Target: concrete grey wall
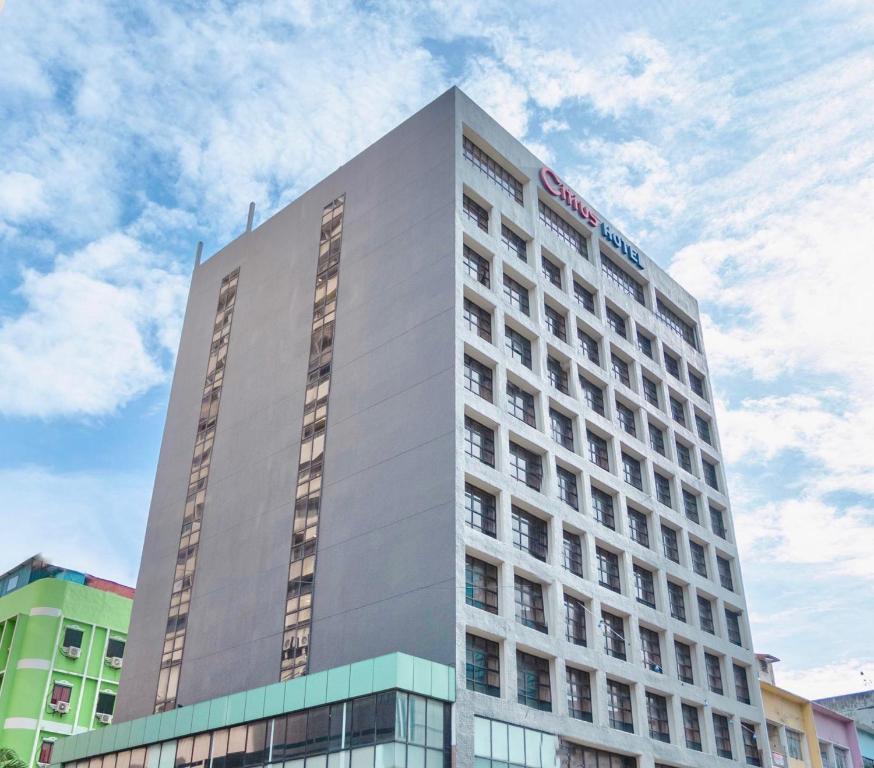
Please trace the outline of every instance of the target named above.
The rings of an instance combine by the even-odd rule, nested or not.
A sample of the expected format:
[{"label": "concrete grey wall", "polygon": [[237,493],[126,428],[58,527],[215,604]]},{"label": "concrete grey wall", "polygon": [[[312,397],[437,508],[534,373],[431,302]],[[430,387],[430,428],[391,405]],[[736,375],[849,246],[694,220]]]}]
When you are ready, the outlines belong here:
[{"label": "concrete grey wall", "polygon": [[404,651],[447,663],[454,661],[453,358],[453,96],[447,93],[250,233],[240,237],[197,268],[192,281],[150,511],[116,716],[119,722],[152,712],[190,464],[217,298],[222,277],[237,266],[241,268],[178,695],[182,705],[278,681],[297,462],[307,367],[320,219],[324,204],[346,192],[339,296],[314,605],[311,671],[394,651]]},{"label": "concrete grey wall", "polygon": [[347,193],[341,263],[337,331],[326,445],[325,482],[316,566],[311,672],[398,650],[448,664],[454,663],[455,584],[454,579],[454,198],[453,95],[450,91],[343,168]]}]

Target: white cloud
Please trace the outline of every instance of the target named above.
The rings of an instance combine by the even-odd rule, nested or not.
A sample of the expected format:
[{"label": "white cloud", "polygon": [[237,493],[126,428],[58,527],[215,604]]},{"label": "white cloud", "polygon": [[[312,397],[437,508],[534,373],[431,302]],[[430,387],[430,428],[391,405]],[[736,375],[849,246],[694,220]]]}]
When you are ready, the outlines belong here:
[{"label": "white cloud", "polygon": [[807,578],[824,579],[834,575],[874,582],[874,559],[869,555],[874,548],[874,509],[852,504],[841,508],[818,499],[803,497],[768,503],[758,507],[736,511],[735,517],[740,549],[750,559],[761,563],[817,566],[806,570]]},{"label": "white cloud", "polygon": [[874,659],[851,658],[847,660],[810,668],[778,667],[775,671],[777,684],[782,688],[810,699],[822,698],[871,689],[874,685]]},{"label": "white cloud", "polygon": [[541,125],[541,130],[544,135],[547,135],[553,133],[569,131],[571,127],[567,121],[561,119],[549,118],[551,119],[544,120]]},{"label": "white cloud", "polygon": [[5,414],[47,417],[63,414],[95,415],[113,411],[166,377],[170,357],[174,354],[178,328],[187,289],[187,279],[168,266],[168,260],[150,251],[124,232],[105,236],[72,254],[57,257],[52,271],[25,270],[18,294],[26,306],[21,314],[0,320],[0,412]]},{"label": "white cloud", "polygon": [[475,101],[515,137],[521,138],[527,133],[530,116],[528,106],[529,93],[519,84],[515,75],[490,58],[478,57],[471,63],[468,75],[461,88]]},{"label": "white cloud", "polygon": [[0,210],[4,211],[5,217],[8,222],[16,222],[44,214],[47,209],[42,181],[31,174],[13,171],[0,174]]},{"label": "white cloud", "polygon": [[42,553],[55,563],[133,586],[136,579],[151,487],[151,477],[123,473],[55,472],[42,466],[0,469],[0,507],[3,511],[4,529],[1,572],[37,553]]},{"label": "white cloud", "polygon": [[586,190],[589,197],[603,202],[604,207],[616,221],[626,213],[639,220],[646,220],[650,226],[659,226],[659,220],[665,220],[663,226],[673,222],[685,209],[688,195],[682,166],[669,163],[656,146],[640,139],[616,143],[599,139],[591,139],[577,145],[583,163],[567,175],[577,188]]}]

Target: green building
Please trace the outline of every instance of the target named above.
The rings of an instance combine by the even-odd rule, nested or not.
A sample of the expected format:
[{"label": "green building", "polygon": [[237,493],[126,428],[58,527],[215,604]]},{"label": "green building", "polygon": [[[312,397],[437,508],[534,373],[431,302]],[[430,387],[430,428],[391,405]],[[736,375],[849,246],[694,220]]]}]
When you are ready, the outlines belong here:
[{"label": "green building", "polygon": [[51,763],[54,744],[58,738],[106,726],[111,723],[126,641],[134,590],[84,573],[55,566],[36,556],[0,576],[0,744],[13,748],[29,766]]}]

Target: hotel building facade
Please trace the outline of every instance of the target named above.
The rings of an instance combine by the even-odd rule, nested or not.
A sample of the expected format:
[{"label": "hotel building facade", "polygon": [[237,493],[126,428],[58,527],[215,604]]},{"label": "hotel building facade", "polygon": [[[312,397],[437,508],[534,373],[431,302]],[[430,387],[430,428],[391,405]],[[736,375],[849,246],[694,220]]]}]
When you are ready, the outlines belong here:
[{"label": "hotel building facade", "polygon": [[195,267],[159,460],[115,721],[100,737],[71,739],[59,749],[61,763],[93,768],[259,765],[284,761],[287,766],[596,766],[612,768],[770,764],[746,607],[696,302],[634,244],[460,91],[453,88],[276,214]]}]

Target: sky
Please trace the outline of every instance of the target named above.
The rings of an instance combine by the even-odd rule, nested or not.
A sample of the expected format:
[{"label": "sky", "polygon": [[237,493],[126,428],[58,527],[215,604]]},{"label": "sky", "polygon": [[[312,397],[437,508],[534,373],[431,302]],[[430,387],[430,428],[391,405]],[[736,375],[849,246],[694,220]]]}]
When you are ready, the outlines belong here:
[{"label": "sky", "polygon": [[256,202],[256,225],[452,85],[459,85],[699,298],[756,651],[777,655],[779,684],[812,698],[874,687],[874,320],[874,4],[849,0],[774,2],[529,2],[432,0],[398,2],[182,0],[134,4],[10,0],[0,7],[0,404],[0,572],[39,551],[61,563],[134,584],[196,241],[210,254],[243,230],[250,199]]}]

